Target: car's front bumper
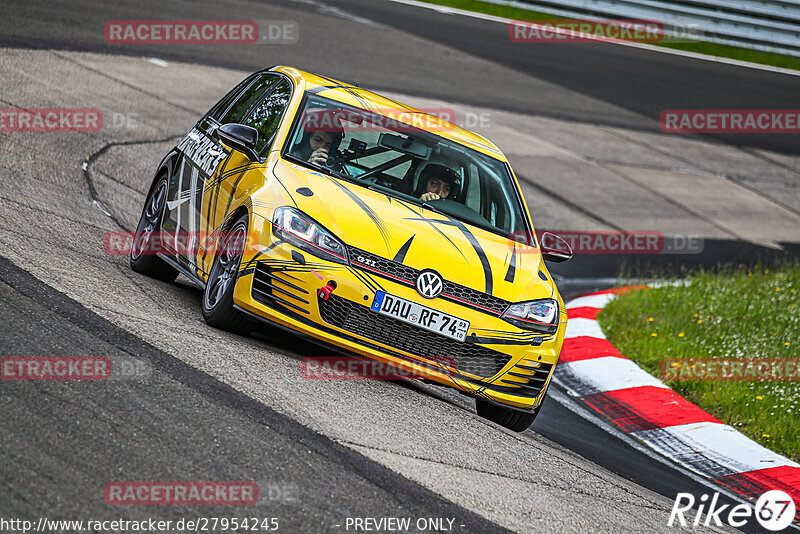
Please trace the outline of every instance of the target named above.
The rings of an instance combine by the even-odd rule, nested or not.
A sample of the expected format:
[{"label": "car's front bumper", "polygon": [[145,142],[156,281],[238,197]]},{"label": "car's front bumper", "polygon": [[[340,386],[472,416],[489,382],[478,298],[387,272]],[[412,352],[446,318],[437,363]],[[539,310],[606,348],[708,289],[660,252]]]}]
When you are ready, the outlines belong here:
[{"label": "car's front bumper", "polygon": [[[321,260],[286,243],[274,242],[269,222],[257,217],[254,221],[255,243],[274,243],[269,246],[258,245],[245,252],[234,294],[234,301],[238,308],[256,317],[342,349],[368,357],[478,397],[521,410],[532,410],[540,403],[558,358],[565,329],[565,314],[556,335],[545,335],[519,329],[500,319],[455,303],[438,299],[423,303],[440,311],[471,321],[467,339],[461,342],[372,311],[370,306],[377,290],[417,302],[422,300],[415,290],[364,269]],[[317,294],[318,290],[332,281],[337,288],[326,298]]]}]

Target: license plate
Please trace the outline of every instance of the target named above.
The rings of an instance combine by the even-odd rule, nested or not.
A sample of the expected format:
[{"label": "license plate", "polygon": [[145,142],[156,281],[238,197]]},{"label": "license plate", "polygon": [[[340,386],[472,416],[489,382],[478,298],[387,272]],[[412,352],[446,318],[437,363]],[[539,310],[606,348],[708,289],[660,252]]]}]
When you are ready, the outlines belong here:
[{"label": "license plate", "polygon": [[371,306],[371,310],[439,334],[461,341],[465,340],[470,322],[399,297],[378,290]]}]

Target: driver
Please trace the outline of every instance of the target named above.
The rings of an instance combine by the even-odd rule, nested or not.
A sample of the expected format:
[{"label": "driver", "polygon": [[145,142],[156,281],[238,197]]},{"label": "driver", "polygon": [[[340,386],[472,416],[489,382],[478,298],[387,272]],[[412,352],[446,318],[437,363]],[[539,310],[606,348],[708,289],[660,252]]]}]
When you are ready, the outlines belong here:
[{"label": "driver", "polygon": [[294,150],[294,154],[315,165],[324,166],[329,157],[338,147],[343,136],[343,130],[340,119],[329,110],[308,111],[302,138]]},{"label": "driver", "polygon": [[308,141],[311,152],[310,156],[307,158],[310,163],[322,166],[326,162],[333,143],[333,137],[330,133],[321,131],[313,131]]},{"label": "driver", "polygon": [[429,164],[420,174],[419,182],[422,187],[421,189],[422,193],[419,198],[424,201],[447,199],[456,188],[458,184],[459,178],[458,174],[450,168],[437,164]]}]

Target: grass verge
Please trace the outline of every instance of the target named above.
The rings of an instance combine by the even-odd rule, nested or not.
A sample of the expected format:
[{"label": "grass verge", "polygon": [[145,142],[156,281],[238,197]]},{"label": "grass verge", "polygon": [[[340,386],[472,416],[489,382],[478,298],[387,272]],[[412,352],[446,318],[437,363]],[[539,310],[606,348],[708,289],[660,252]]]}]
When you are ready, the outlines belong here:
[{"label": "grass verge", "polygon": [[[689,277],[690,285],[661,287],[624,294],[610,302],[599,314],[598,319],[608,339],[624,354],[652,374],[661,378],[661,361],[666,358],[800,358],[800,261],[780,266],[730,269],[715,273],[702,272]],[[668,381],[667,385],[689,400],[761,444],[796,461],[800,461],[800,381]]]},{"label": "grass verge", "polygon": [[[761,64],[800,71],[800,58],[779,54],[764,52],[738,47],[699,41],[693,41],[684,43],[658,43],[654,45],[673,49],[704,54],[719,57]],[[558,16],[539,12],[531,10],[489,3],[478,0],[422,0],[428,3],[472,11],[517,20],[551,20],[565,18]]]}]

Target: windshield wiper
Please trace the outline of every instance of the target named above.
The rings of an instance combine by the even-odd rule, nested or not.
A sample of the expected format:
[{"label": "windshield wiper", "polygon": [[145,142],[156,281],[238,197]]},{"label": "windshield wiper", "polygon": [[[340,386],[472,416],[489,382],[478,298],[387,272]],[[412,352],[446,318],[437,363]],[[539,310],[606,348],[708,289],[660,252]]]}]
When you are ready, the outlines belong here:
[{"label": "windshield wiper", "polygon": [[450,215],[435,207],[427,202],[422,202],[421,206],[435,212],[436,213],[449,218],[451,216]]}]

